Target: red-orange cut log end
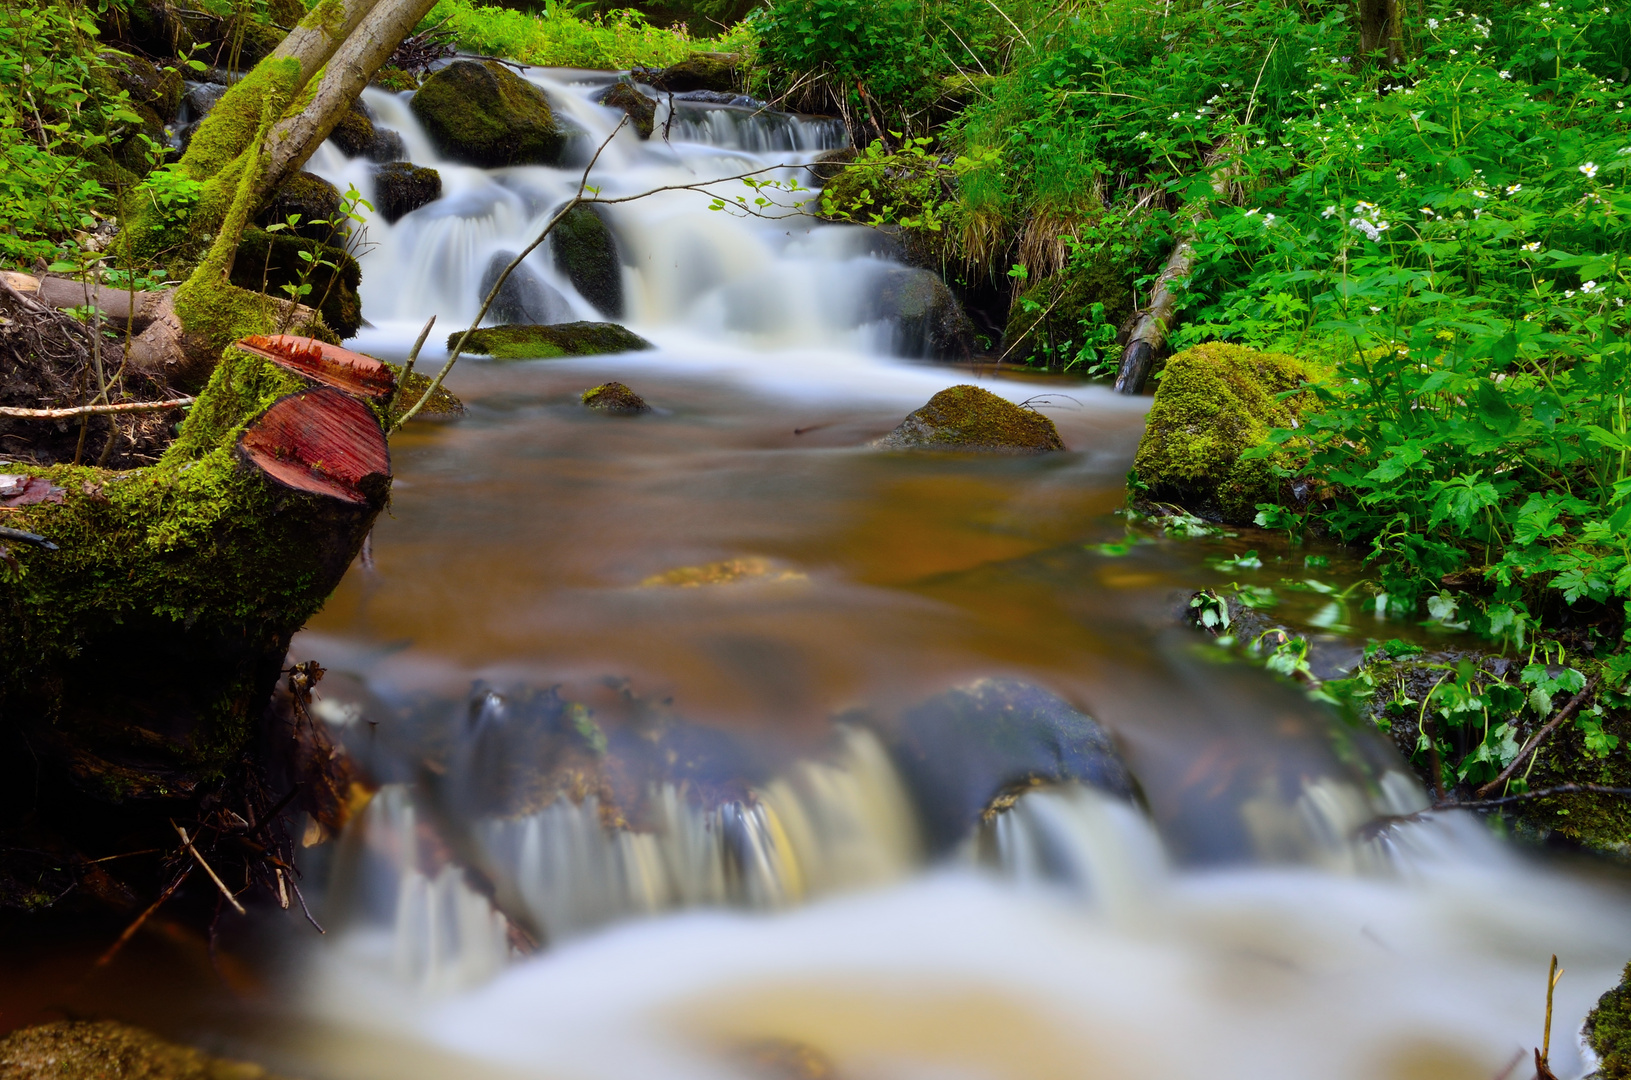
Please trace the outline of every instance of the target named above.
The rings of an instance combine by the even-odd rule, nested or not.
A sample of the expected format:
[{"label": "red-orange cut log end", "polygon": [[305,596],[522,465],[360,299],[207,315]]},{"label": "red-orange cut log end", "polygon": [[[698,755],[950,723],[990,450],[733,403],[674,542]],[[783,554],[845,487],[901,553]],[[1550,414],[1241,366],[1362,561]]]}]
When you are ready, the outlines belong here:
[{"label": "red-orange cut log end", "polygon": [[240,438],[239,447],[245,458],[274,481],[293,490],[328,496],[362,506],[384,495],[390,476],[389,449],[381,426],[367,406],[347,394],[326,386],[292,393],[276,401]]},{"label": "red-orange cut log end", "polygon": [[239,340],[237,347],[330,386],[376,401],[384,400],[395,392],[395,379],[390,369],[377,359],[309,337],[281,334],[269,336],[252,335]]}]

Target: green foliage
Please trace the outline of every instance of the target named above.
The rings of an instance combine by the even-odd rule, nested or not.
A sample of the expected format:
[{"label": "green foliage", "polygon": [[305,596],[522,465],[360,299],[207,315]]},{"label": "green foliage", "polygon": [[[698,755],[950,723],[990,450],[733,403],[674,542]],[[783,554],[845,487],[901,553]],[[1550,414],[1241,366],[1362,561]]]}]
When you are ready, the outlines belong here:
[{"label": "green foliage", "polygon": [[498,7],[477,5],[469,0],[439,0],[421,25],[422,29],[444,21],[460,46],[470,52],[511,58],[535,65],[617,70],[641,66],[658,67],[671,66],[697,50],[713,47],[714,43],[690,37],[684,26],[666,30],[649,24],[645,16],[637,10],[621,10],[579,18],[564,3],[551,5],[541,15]]}]

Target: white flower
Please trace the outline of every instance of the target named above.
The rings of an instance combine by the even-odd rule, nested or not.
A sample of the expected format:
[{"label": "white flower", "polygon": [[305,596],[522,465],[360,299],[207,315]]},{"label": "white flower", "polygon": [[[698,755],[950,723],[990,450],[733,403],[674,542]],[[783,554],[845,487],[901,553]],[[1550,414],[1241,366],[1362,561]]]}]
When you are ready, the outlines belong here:
[{"label": "white flower", "polygon": [[1454,49],[1449,49],[1449,55],[1454,56],[1458,55],[1458,50]]},{"label": "white flower", "polygon": [[1368,308],[1373,314],[1377,314],[1381,312],[1382,308],[1380,306],[1372,305]]},{"label": "white flower", "polygon": [[1582,284],[1580,291],[1584,294],[1589,294],[1597,290],[1598,284],[1595,280],[1591,280]]},{"label": "white flower", "polygon": [[1575,290],[1566,290],[1564,294],[1566,298],[1571,298],[1575,296]]},{"label": "white flower", "polygon": [[1631,155],[1631,146],[1621,148],[1616,152],[1618,156]]},{"label": "white flower", "polygon": [[1476,189],[1475,189],[1473,193],[1477,198],[1484,199],[1490,198],[1488,192]]},{"label": "white flower", "polygon": [[1425,207],[1420,209],[1420,213],[1426,217],[1432,218],[1437,216],[1431,208]]},{"label": "white flower", "polygon": [[1436,18],[1428,18],[1427,23],[1430,30],[1437,30],[1440,24]]},{"label": "white flower", "polygon": [[1550,2],[1543,2],[1539,4],[1540,8],[1544,10],[1550,10],[1551,6]]},{"label": "white flower", "polygon": [[1522,245],[1522,250],[1529,252],[1538,252],[1541,248],[1540,242],[1536,241]]},{"label": "white flower", "polygon": [[1180,118],[1181,113],[1176,111],[1169,117],[1169,120],[1175,120]]},{"label": "white flower", "polygon": [[1595,162],[1588,161],[1578,167],[1578,170],[1589,179],[1594,179],[1598,171],[1598,167]]},{"label": "white flower", "polygon": [[1339,211],[1338,207],[1334,205],[1328,205],[1321,214],[1322,218],[1328,219],[1336,215]]},{"label": "white flower", "polygon": [[1509,70],[1503,70],[1499,73],[1499,77],[1504,80],[1512,80],[1512,75]]},{"label": "white flower", "polygon": [[1362,218],[1354,217],[1348,222],[1349,226],[1360,231],[1369,239],[1374,242],[1380,239],[1381,227]]},{"label": "white flower", "polygon": [[1506,187],[1505,191],[1507,195],[1514,195],[1522,190],[1523,186],[1521,183],[1516,183]]},{"label": "white flower", "polygon": [[1267,213],[1264,218],[1265,227],[1272,227],[1277,219],[1273,213]]}]

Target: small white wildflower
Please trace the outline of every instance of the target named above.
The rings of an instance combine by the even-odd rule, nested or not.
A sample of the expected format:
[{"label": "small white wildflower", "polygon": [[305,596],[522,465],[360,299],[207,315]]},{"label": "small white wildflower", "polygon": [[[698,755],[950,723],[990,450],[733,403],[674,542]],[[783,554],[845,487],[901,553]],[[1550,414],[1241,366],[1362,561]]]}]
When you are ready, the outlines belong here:
[{"label": "small white wildflower", "polygon": [[1458,50],[1454,49],[1449,49],[1449,55],[1454,56],[1458,55]]},{"label": "small white wildflower", "polygon": [[1512,80],[1512,73],[1508,70],[1503,70],[1499,72],[1499,77],[1504,80]]},{"label": "small white wildflower", "polygon": [[1402,182],[1408,179],[1408,174],[1402,170],[1396,173],[1396,179]]},{"label": "small white wildflower", "polygon": [[1277,219],[1273,213],[1267,213],[1264,218],[1265,227],[1272,227]]},{"label": "small white wildflower", "polygon": [[1176,111],[1169,117],[1169,120],[1175,120],[1180,118],[1181,113]]},{"label": "small white wildflower", "polygon": [[1244,216],[1252,216],[1257,214],[1260,208],[1254,208],[1245,212]]},{"label": "small white wildflower", "polygon": [[1334,205],[1328,205],[1321,214],[1322,218],[1328,219],[1336,215],[1339,211],[1338,207]]},{"label": "small white wildflower", "polygon": [[1139,139],[1146,139],[1149,135],[1149,131],[1141,131],[1136,138]]},{"label": "small white wildflower", "polygon": [[1566,290],[1564,294],[1566,298],[1573,298],[1575,295],[1575,290],[1569,289],[1571,290]]},{"label": "small white wildflower", "polygon": [[1381,306],[1371,305],[1369,309],[1371,313],[1376,314],[1380,313],[1382,310]]},{"label": "small white wildflower", "polygon": [[1584,294],[1589,294],[1597,290],[1599,284],[1594,280],[1590,280],[1582,284],[1580,291]]},{"label": "small white wildflower", "polygon": [[1540,242],[1536,241],[1522,245],[1522,250],[1529,252],[1538,252],[1541,248]]},{"label": "small white wildflower", "polygon": [[1349,226],[1360,231],[1369,239],[1374,242],[1380,239],[1381,227],[1362,218],[1355,217],[1349,220]]},{"label": "small white wildflower", "polygon": [[1516,183],[1506,187],[1505,192],[1508,195],[1514,195],[1521,191],[1524,186],[1520,183]]},{"label": "small white wildflower", "polygon": [[1426,217],[1432,218],[1437,216],[1431,208],[1425,207],[1420,209],[1420,213]]},{"label": "small white wildflower", "polygon": [[1577,169],[1589,179],[1594,179],[1598,171],[1598,167],[1596,163],[1589,161],[1577,167]]},{"label": "small white wildflower", "polygon": [[1484,199],[1489,198],[1489,193],[1482,190],[1475,189],[1473,193],[1477,198]]},{"label": "small white wildflower", "polygon": [[1428,18],[1427,23],[1430,30],[1437,30],[1440,24],[1436,18]]}]

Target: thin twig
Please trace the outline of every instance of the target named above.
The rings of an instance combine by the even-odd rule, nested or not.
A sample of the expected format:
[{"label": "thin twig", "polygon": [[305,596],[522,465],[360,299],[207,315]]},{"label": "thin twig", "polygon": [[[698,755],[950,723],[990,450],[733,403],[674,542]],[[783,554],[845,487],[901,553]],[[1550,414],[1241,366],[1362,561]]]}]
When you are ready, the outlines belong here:
[{"label": "thin twig", "polygon": [[432,314],[426,323],[404,363],[400,376],[398,377],[390,408],[387,412],[388,416],[395,412],[408,379],[412,373],[418,356],[436,320],[436,315]]},{"label": "thin twig", "polygon": [[93,966],[93,970],[107,965],[155,912],[180,886],[190,874],[192,868],[191,864],[186,864],[172,884],[122,932],[118,939],[99,957]]},{"label": "thin twig", "polygon": [[172,819],[171,824],[179,835],[184,845],[198,863],[216,885],[222,894],[239,914],[247,914],[246,910],[196,848],[184,828],[178,825]]},{"label": "thin twig", "polygon": [[191,405],[197,400],[190,395],[158,402],[136,402],[101,404],[53,409],[35,409],[11,407],[0,407],[0,417],[21,418],[57,419],[96,415],[159,411]]},{"label": "thin twig", "polygon": [[295,895],[301,906],[304,916],[319,933],[326,935],[326,931],[315,919],[310,912],[302,893],[292,875],[286,875],[285,880],[294,891]]},{"label": "thin twig", "polygon": [[1579,692],[1555,714],[1552,720],[1530,737],[1514,759],[1497,777],[1475,791],[1475,796],[1481,799],[1510,779],[1526,758],[1535,751],[1539,743],[1575,714],[1595,690],[1600,677],[1594,674]]}]

